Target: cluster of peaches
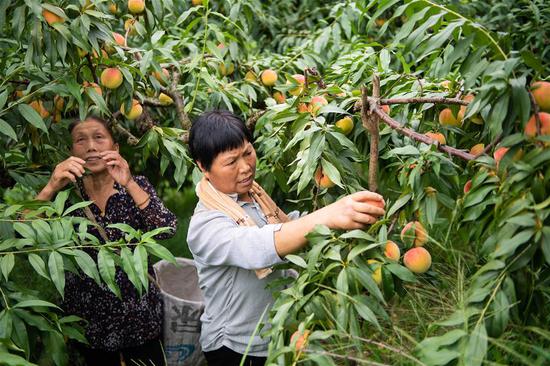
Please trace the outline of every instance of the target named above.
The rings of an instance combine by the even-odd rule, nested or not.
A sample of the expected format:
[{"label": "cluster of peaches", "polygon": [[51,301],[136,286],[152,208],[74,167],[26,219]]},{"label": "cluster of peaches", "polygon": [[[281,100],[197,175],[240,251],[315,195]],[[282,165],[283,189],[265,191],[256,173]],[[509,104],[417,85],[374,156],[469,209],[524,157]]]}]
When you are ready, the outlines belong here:
[{"label": "cluster of peaches", "polygon": [[[99,80],[100,85],[94,82],[84,81],[82,85],[83,91],[89,95],[92,89],[98,96],[103,96],[103,90],[106,89],[114,90],[120,87],[124,81],[124,77],[122,71],[117,67],[107,67],[102,70]],[[112,32],[112,42],[106,42],[101,50],[100,55],[94,50],[91,55],[86,50],[78,49],[78,55],[82,58],[90,56],[92,61],[96,61],[102,59],[108,59],[110,54],[115,52],[114,46],[127,47],[127,38],[120,33]],[[145,0],[127,0],[127,7],[128,11],[133,17],[125,21],[124,27],[128,35],[136,34],[135,27],[136,17],[144,13],[146,6]],[[49,4],[42,4],[42,15],[45,21],[52,27],[66,22],[67,18],[62,9]],[[127,119],[132,120],[136,119],[142,115],[143,108],[140,102],[136,99],[132,99],[131,108],[127,111],[123,103],[120,108],[120,111]],[[44,102],[38,98],[28,104],[44,119],[50,116],[50,111],[44,106]],[[61,114],[64,105],[64,101],[61,96],[56,96],[52,112],[53,116],[53,122],[59,122],[61,119]],[[162,72],[156,71],[151,75],[162,85],[166,85],[168,79],[170,75],[167,69],[163,68]],[[158,97],[160,104],[165,106],[173,104],[172,98],[164,93],[160,93]],[[117,14],[119,9],[113,1],[108,6],[109,11],[113,14]],[[92,9],[95,5],[88,0],[83,7]],[[17,91],[17,97],[24,96],[23,91]]]},{"label": "cluster of peaches", "polygon": [[[406,251],[403,257],[403,263],[411,272],[419,274],[427,272],[431,268],[432,260],[429,251],[424,248],[424,246],[428,240],[428,236],[427,232],[421,223],[417,221],[411,221],[404,226],[401,232],[401,240],[405,243],[410,243],[412,248]],[[388,240],[384,247],[384,256],[388,259],[394,262],[398,262],[401,257],[401,251],[399,247],[394,241]],[[375,259],[369,259],[368,263],[373,271],[372,277],[378,285],[382,285],[382,263]]]}]

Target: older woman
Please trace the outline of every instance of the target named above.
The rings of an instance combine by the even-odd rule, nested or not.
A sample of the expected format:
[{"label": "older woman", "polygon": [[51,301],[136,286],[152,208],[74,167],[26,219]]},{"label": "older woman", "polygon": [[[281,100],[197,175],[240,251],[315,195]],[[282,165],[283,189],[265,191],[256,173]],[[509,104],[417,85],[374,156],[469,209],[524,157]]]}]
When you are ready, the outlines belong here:
[{"label": "older woman", "polygon": [[291,222],[255,181],[256,155],[251,134],[240,119],[231,113],[224,111],[215,111],[202,114],[191,127],[189,144],[191,155],[205,176],[197,186],[197,193],[200,199],[190,223],[188,234],[188,243],[198,269],[199,283],[205,299],[205,311],[202,317],[201,345],[209,365],[238,365],[250,342],[246,365],[264,365],[269,340],[252,334],[262,315],[272,305],[273,299],[265,285],[282,275],[279,270],[272,272],[271,267],[284,261],[284,257],[301,249],[307,242],[305,235],[313,229],[316,224],[323,224],[334,229],[356,229],[375,222],[379,216],[384,214],[382,197],[375,193],[364,191],[347,196],[332,204]]},{"label": "older woman", "polygon": [[[72,156],[57,165],[48,183],[36,197],[40,200],[51,200],[55,194],[72,182],[83,198],[93,202],[89,207],[95,220],[104,230],[108,239],[114,241],[123,237],[123,233],[117,229],[105,227],[113,223],[124,223],[145,232],[160,227],[172,227],[171,233],[158,235],[157,239],[168,238],[174,234],[176,226],[176,218],[161,202],[152,186],[144,176],[132,176],[127,162],[119,153],[119,148],[106,121],[94,116],[74,123],[70,127],[72,142]],[[121,299],[117,298],[107,287],[98,285],[88,277],[68,273],[65,291],[64,308],[67,313],[78,315],[87,321],[86,334],[90,347],[82,347],[82,353],[88,365],[120,365],[121,353],[127,364],[154,365],[165,365],[160,341],[162,318],[162,305],[159,290],[151,283],[147,293],[141,297],[122,270],[116,269],[116,281],[121,291]],[[103,235],[94,227],[90,227],[89,232],[104,241]],[[86,216],[84,210],[80,209],[73,212],[75,216]],[[97,252],[90,251],[95,259]],[[90,174],[84,175],[86,167]],[[148,272],[153,273],[151,265]]]}]

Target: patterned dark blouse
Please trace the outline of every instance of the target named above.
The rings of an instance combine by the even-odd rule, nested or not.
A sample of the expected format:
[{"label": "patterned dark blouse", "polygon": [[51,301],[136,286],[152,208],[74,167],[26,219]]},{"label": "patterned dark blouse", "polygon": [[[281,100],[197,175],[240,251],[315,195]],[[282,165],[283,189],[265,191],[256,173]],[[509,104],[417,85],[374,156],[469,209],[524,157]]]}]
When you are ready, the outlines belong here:
[{"label": "patterned dark blouse", "polygon": [[[149,290],[141,297],[122,269],[116,268],[116,281],[121,291],[122,300],[118,299],[105,285],[98,286],[95,281],[85,275],[81,276],[68,272],[67,275],[63,307],[67,313],[77,315],[88,321],[86,335],[90,348],[111,351],[143,344],[160,336],[162,328],[162,305],[159,289],[150,282]],[[150,203],[144,209],[140,210],[124,187],[115,182],[114,188],[117,192],[107,200],[104,216],[94,203],[89,206],[98,223],[104,227],[113,223],[124,223],[143,231],[149,231],[159,227],[172,227],[171,232],[158,235],[155,239],[165,239],[174,235],[177,223],[176,216],[164,206],[149,181],[143,176],[134,176],[136,183],[150,195]],[[105,228],[109,239],[115,241],[124,236],[119,229]],[[80,180],[77,185],[80,189],[84,200],[90,200]],[[89,232],[103,241],[97,229],[90,227]],[[73,215],[85,217],[84,210],[74,210]],[[149,264],[149,273],[153,274],[152,266]],[[98,253],[90,253],[96,259]]]}]

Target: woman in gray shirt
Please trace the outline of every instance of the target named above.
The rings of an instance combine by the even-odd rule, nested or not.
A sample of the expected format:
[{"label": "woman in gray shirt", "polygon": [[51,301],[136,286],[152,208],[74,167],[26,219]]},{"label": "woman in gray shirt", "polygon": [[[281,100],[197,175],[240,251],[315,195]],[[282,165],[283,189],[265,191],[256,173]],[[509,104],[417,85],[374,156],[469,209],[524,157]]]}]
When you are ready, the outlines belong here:
[{"label": "woman in gray shirt", "polygon": [[292,221],[282,212],[255,181],[256,159],[252,135],[243,122],[230,111],[211,111],[203,114],[194,122],[190,132],[189,144],[191,155],[205,176],[197,186],[199,202],[191,219],[187,240],[198,270],[199,284],[205,298],[205,310],[202,316],[201,345],[209,365],[238,366],[250,342],[245,365],[264,365],[269,340],[253,334],[258,322],[267,320],[261,314],[267,314],[273,302],[270,291],[266,289],[268,283],[281,276],[281,271],[272,271],[270,267],[283,262],[286,255],[299,251],[307,242],[305,235],[320,223],[334,229],[357,229],[373,223],[383,214],[384,199],[376,193],[365,191],[354,193],[312,213]]}]

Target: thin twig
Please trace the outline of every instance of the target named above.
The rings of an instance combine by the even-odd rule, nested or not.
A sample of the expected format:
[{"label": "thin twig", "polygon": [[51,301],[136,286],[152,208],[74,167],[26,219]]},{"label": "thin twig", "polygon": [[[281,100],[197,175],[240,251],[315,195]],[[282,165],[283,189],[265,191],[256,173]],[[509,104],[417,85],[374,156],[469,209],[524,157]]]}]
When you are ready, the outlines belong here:
[{"label": "thin twig", "polygon": [[502,134],[499,134],[492,142],[488,144],[480,154],[474,156],[476,158],[481,155],[488,153],[491,149],[499,143],[502,138]]},{"label": "thin twig", "polygon": [[539,113],[540,111],[538,104],[537,104],[531,91],[529,89],[528,92],[530,99],[531,105],[534,112],[535,119],[536,123],[536,130],[537,136],[540,136],[541,132],[541,122]]}]

